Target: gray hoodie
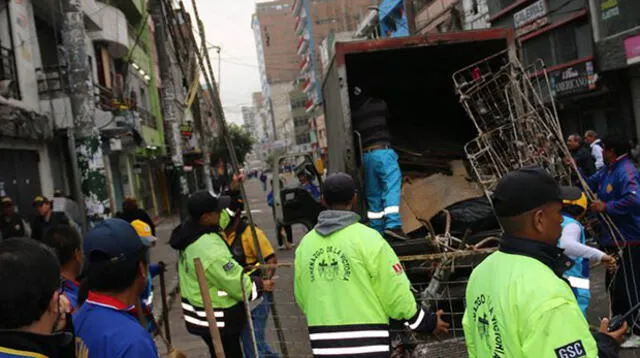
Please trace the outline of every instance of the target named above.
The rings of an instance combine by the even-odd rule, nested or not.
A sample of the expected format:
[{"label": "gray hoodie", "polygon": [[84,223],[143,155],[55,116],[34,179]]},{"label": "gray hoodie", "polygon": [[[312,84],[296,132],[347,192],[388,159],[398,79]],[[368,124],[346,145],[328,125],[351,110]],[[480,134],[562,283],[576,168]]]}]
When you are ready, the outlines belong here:
[{"label": "gray hoodie", "polygon": [[318,223],[315,227],[316,232],[325,237],[330,235],[342,229],[360,221],[360,216],[354,212],[342,210],[326,210],[321,212],[318,218]]}]

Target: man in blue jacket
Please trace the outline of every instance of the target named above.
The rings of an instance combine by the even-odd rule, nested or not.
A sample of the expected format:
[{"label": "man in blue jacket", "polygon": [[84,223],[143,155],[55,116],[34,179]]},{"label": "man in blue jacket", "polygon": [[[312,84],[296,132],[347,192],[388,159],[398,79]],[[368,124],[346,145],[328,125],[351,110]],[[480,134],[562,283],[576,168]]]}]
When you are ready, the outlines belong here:
[{"label": "man in blue jacket", "polygon": [[[613,138],[608,138],[602,141],[604,148],[603,156],[606,165],[587,180],[593,191],[597,193],[598,199],[591,204],[590,209],[595,212],[608,214],[619,230],[621,235],[612,235],[606,223],[602,222],[602,231],[600,243],[604,250],[610,253],[616,253],[622,249],[620,265],[615,273],[607,275],[606,283],[610,290],[613,315],[623,314],[640,301],[640,199],[638,192],[640,181],[638,172],[628,155],[629,147],[626,141]],[[634,323],[638,318],[638,311],[628,318],[628,323],[632,325],[633,333],[632,337],[620,347],[626,348],[640,347],[640,325]]]}]

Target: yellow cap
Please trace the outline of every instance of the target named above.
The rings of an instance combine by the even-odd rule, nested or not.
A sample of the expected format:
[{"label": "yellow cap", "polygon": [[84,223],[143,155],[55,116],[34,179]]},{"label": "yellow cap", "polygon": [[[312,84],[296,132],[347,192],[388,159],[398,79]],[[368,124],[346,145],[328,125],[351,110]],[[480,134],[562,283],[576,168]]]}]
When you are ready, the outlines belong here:
[{"label": "yellow cap", "polygon": [[130,223],[136,231],[140,238],[144,240],[149,247],[158,239],[153,235],[150,225],[140,220],[135,220]]},{"label": "yellow cap", "polygon": [[572,205],[577,206],[585,210],[587,209],[588,201],[586,196],[584,192],[582,192],[580,198],[575,200],[563,200],[563,205]]}]

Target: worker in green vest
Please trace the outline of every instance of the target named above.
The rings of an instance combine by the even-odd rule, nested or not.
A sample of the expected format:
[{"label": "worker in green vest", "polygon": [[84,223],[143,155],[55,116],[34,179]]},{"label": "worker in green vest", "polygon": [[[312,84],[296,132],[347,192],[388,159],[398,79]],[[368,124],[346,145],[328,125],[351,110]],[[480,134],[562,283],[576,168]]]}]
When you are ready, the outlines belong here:
[{"label": "worker in green vest", "polygon": [[397,256],[384,238],[375,230],[359,223],[360,217],[350,210],[356,201],[356,184],[349,175],[342,173],[329,175],[323,186],[322,199],[328,209],[320,214],[317,226],[303,238],[296,252],[294,290],[296,302],[306,317],[309,326],[310,340],[314,357],[390,357],[389,318],[404,321],[407,328],[415,331],[433,333],[446,333],[449,325],[440,318],[444,311],[426,313],[415,299],[410,288],[410,283]]},{"label": "worker in green vest", "polygon": [[244,272],[243,268],[233,257],[220,229],[220,212],[229,206],[231,199],[227,196],[216,196],[210,191],[198,191],[190,196],[188,203],[189,219],[173,230],[170,240],[170,245],[179,252],[178,270],[183,313],[187,330],[192,334],[200,336],[208,346],[211,357],[215,357],[203,300],[200,291],[194,263],[194,258],[200,258],[204,271],[226,357],[242,357],[240,336],[247,322],[243,297],[243,291],[248,300],[255,300],[261,296],[264,291],[272,291],[274,285],[272,280],[263,280],[258,276],[251,277]]},{"label": "worker in green vest", "polygon": [[561,211],[563,200],[577,200],[582,193],[576,187],[560,187],[548,173],[540,168],[529,167],[512,172],[504,176],[495,189],[492,199],[495,211],[504,230],[504,236],[498,251],[492,254],[473,270],[466,291],[466,308],[463,319],[463,325],[469,357],[554,358],[598,357],[602,358],[617,357],[619,346],[628,327],[626,323],[619,330],[608,332],[608,319],[604,318],[600,324],[600,332],[593,335],[568,282],[563,277],[563,272],[572,267],[573,263],[558,246],[563,218]]}]

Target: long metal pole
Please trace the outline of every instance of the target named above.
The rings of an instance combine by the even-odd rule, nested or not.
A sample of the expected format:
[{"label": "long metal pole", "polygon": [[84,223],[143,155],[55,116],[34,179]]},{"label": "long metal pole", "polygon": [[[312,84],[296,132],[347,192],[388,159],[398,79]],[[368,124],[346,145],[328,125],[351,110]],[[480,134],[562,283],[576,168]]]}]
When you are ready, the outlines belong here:
[{"label": "long metal pole", "polygon": [[[206,49],[206,42],[204,26],[199,16],[196,0],[192,0],[193,9],[200,33],[204,51],[204,55],[207,61],[208,71],[205,66],[201,53],[196,52],[200,66],[205,78],[207,85],[210,90],[216,116],[219,121],[220,130],[229,154],[234,173],[240,175],[240,167],[236,153],[227,128],[224,112],[222,109],[222,104],[219,95],[218,88],[212,84],[213,73],[209,55]],[[261,264],[265,263],[264,259],[258,239],[248,197],[243,183],[241,181],[240,186],[241,195],[243,199],[251,233],[258,260]],[[280,342],[281,350],[284,357],[288,357],[288,351],[278,316],[274,298],[271,301],[271,310],[272,310],[278,338]],[[267,274],[266,270],[263,270],[263,276]]]}]

